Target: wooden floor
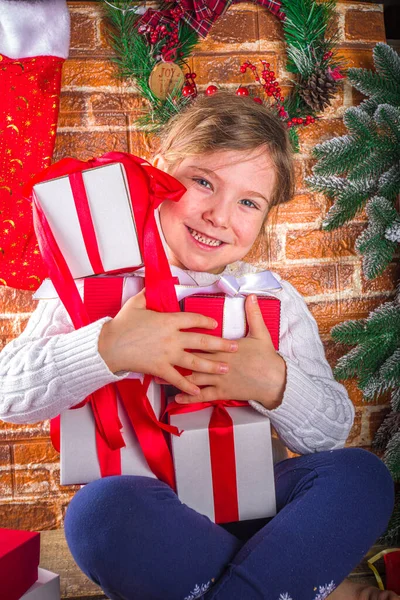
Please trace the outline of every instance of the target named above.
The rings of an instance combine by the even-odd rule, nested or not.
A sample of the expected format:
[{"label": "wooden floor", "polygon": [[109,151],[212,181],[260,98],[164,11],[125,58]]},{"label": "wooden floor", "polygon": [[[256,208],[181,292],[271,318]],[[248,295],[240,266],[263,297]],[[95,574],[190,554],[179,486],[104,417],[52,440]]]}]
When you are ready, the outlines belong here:
[{"label": "wooden floor", "polygon": [[[61,585],[61,595],[62,599],[75,600],[98,600],[106,598],[98,586],[91,582],[79,569],[75,564],[70,553],[66,543],[63,530],[41,531],[41,559],[40,566],[60,575]],[[356,582],[365,582],[371,585],[376,585],[376,581],[374,576],[367,564],[367,559],[377,553],[385,547],[382,546],[373,546],[363,561],[353,572],[349,577]],[[383,560],[374,564],[382,574]]]}]

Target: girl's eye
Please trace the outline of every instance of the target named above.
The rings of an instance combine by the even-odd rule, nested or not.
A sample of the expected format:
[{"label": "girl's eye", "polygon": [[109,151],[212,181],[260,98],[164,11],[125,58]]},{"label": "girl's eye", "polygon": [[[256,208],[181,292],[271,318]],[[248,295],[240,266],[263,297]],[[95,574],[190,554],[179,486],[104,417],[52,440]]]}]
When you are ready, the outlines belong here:
[{"label": "girl's eye", "polygon": [[258,210],[259,208],[255,203],[247,199],[245,199],[240,202],[245,203],[246,203],[245,206],[247,206],[251,208],[254,208]]},{"label": "girl's eye", "polygon": [[212,189],[211,183],[206,180],[202,178],[193,178],[193,182],[194,181],[200,185],[202,187],[207,187],[210,189]]}]

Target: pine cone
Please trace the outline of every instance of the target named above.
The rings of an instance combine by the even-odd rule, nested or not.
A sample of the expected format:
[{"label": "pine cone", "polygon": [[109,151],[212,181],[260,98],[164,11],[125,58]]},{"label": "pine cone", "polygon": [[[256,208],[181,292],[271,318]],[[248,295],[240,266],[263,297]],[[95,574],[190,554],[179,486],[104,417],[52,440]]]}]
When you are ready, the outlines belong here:
[{"label": "pine cone", "polygon": [[299,89],[299,93],[303,100],[309,105],[311,109],[317,113],[321,112],[329,105],[337,90],[337,84],[334,78],[327,72],[320,68],[317,68],[310,76],[310,77],[301,84]]}]

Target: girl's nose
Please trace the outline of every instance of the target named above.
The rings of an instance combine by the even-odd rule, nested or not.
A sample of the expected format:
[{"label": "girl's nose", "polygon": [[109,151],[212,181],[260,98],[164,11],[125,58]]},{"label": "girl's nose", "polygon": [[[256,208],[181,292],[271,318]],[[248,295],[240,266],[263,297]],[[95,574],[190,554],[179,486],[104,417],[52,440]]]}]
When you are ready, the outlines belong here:
[{"label": "girl's nose", "polygon": [[228,228],[230,223],[231,217],[231,208],[229,204],[222,201],[218,202],[214,201],[203,213],[203,219],[215,227],[222,228]]}]

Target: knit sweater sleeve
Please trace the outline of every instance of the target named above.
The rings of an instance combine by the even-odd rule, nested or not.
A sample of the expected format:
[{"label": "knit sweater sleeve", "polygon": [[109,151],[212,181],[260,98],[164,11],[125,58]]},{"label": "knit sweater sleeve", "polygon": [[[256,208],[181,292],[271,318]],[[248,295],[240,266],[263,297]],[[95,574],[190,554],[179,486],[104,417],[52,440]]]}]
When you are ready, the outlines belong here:
[{"label": "knit sweater sleeve", "polygon": [[256,401],[250,401],[252,407],[269,417],[273,426],[287,447],[298,454],[306,454],[343,447],[354,420],[354,408],[345,387],[334,379],[331,367],[327,361],[316,322],[299,292],[288,282],[283,280],[275,273],[283,288],[276,296],[281,298],[281,327],[279,353],[286,362],[287,372],[286,385],[281,405],[275,409],[269,410]]},{"label": "knit sweater sleeve", "polygon": [[111,317],[105,317],[75,331],[64,307],[58,298],[50,300],[40,300],[23,333],[4,347],[0,354],[0,419],[11,423],[32,423],[55,417],[63,411],[77,404],[96,390],[109,383],[123,379],[129,373],[125,372],[114,374],[110,371],[98,352],[98,339],[102,326]]}]

